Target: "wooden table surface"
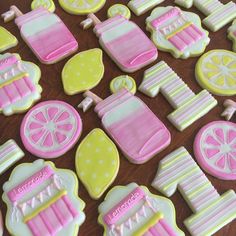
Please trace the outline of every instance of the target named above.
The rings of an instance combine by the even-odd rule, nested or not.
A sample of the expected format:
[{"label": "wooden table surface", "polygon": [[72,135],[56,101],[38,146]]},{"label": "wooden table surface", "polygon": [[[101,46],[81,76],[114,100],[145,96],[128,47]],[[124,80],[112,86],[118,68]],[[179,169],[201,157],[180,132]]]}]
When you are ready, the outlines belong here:
[{"label": "wooden table surface", "polygon": [[[190,126],[183,132],[177,131],[173,125],[168,121],[167,116],[173,109],[160,93],[155,99],[148,98],[139,92],[137,94],[165,124],[171,132],[172,140],[171,145],[144,165],[136,165],[132,164],[120,153],[120,169],[117,178],[109,189],[113,186],[120,185],[125,185],[131,182],[136,182],[141,185],[146,185],[152,193],[162,195],[154,189],[150,185],[156,173],[158,166],[160,160],[172,151],[183,145],[193,155],[193,144],[194,138],[200,128],[211,121],[223,119],[219,116],[223,110],[223,104],[225,97],[215,96],[219,104],[206,115]],[[41,101],[53,99],[63,100],[76,107],[82,99],[82,95],[68,96],[64,93],[61,80],[61,71],[68,58],[60,62],[53,65],[44,65],[39,62],[34,55],[21,38],[17,26],[12,22],[5,24],[0,19],[0,25],[4,26],[18,38],[19,42],[18,46],[9,51],[19,53],[24,60],[33,62],[40,66],[42,72],[42,76],[40,82],[43,88],[42,98]],[[65,23],[79,42],[79,52],[89,49],[99,47],[98,40],[91,29],[84,32],[78,24],[86,17],[69,15],[59,5],[57,1],[53,1],[56,3],[56,13]],[[80,228],[79,235],[86,236],[93,236],[102,235],[104,229],[97,223],[98,211],[98,206],[103,200],[106,193],[98,200],[92,200],[84,187],[80,182],[79,191],[79,195],[86,203],[85,214],[86,212],[86,219],[84,223]],[[7,117],[0,115],[0,143],[2,144],[9,139],[15,139],[25,153],[25,157],[19,162],[33,162],[37,158],[25,150],[20,139],[19,130],[24,114],[18,114]],[[198,93],[202,89],[197,83],[194,74],[195,64],[198,58],[190,58],[186,60],[174,59],[169,53],[159,52],[159,56],[157,61],[164,60],[178,73],[194,92]],[[78,143],[74,148],[58,159],[53,160],[57,167],[68,168],[75,171],[75,152],[80,141],[93,129],[97,127],[102,128],[100,120],[91,108],[86,114],[79,111],[83,121],[83,133]],[[104,53],[103,59],[105,66],[105,73],[102,82],[95,88],[91,90],[101,97],[105,98],[110,95],[109,86],[110,81],[115,77],[124,73],[118,68],[108,56]],[[190,209],[178,191],[171,199],[175,205],[177,217],[177,224],[188,236],[189,234],[183,223],[184,219],[192,214]],[[206,51],[213,49],[224,49],[231,50],[232,46],[232,42],[227,39],[226,35],[228,25],[215,33],[210,33],[211,41]],[[15,4],[21,9],[23,13],[30,11],[31,0],[0,0],[0,13],[7,11],[11,5]],[[230,189],[236,190],[235,181],[227,181],[219,180],[207,174],[208,178],[219,192],[221,194]],[[219,231],[216,236],[236,236],[236,222],[234,221]],[[126,4],[128,0],[108,0],[104,7],[96,14],[101,20],[105,20],[107,11],[110,6],[117,2]],[[142,16],[136,17],[133,13],[131,19],[135,22],[149,35],[145,28],[145,19],[150,15],[150,11]],[[144,69],[132,74],[139,86],[142,80]],[[0,176],[0,185],[7,181],[13,168],[13,167]],[[4,217],[6,212],[6,206],[0,199],[0,206]],[[160,6],[166,6],[174,4],[172,0],[165,0]],[[203,20],[204,16],[194,7],[189,10],[197,13]],[[10,235],[5,230],[4,236]],[[2,188],[0,188],[0,195],[2,195]],[[235,116],[232,121],[236,122]],[[221,1],[225,3],[230,1]]]}]

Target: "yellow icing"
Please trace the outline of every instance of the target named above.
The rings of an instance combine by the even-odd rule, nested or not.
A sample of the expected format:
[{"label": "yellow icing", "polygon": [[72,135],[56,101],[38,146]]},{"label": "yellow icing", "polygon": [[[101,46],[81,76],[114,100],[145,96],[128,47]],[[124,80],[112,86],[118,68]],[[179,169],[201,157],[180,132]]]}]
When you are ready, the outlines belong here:
[{"label": "yellow icing", "polygon": [[77,54],[68,61],[65,65],[62,72],[62,80],[65,93],[69,95],[73,95],[94,88],[101,80],[103,76],[104,72],[104,67],[102,59],[103,54],[101,49],[96,48],[94,49],[88,50]]},{"label": "yellow icing", "polygon": [[121,15],[127,19],[130,19],[131,17],[131,13],[128,7],[122,4],[114,4],[116,5],[112,5],[108,10],[107,14],[108,18],[111,18],[117,15]]},{"label": "yellow icing", "polygon": [[133,235],[134,236],[142,236],[146,234],[144,233],[148,232],[146,231],[155,225],[159,220],[163,219],[163,214],[161,213],[156,213],[153,217],[137,230]]},{"label": "yellow icing", "polygon": [[29,215],[25,217],[24,218],[24,222],[26,222],[37,216],[39,213],[46,209],[59,199],[63,196],[67,194],[67,191],[63,190],[59,192],[55,195],[48,201],[44,204],[36,209]]},{"label": "yellow icing", "polygon": [[195,72],[197,80],[202,87],[208,90],[213,94],[227,96],[236,95],[236,53],[230,51],[224,50],[213,50],[206,53],[199,59],[196,65]]},{"label": "yellow icing", "polygon": [[80,15],[88,14],[90,13],[94,13],[100,10],[104,5],[106,1],[107,0],[59,0],[59,3],[63,9],[67,12],[71,14]]},{"label": "yellow icing", "polygon": [[110,84],[110,90],[112,94],[117,93],[120,89],[125,88],[131,92],[131,93],[135,94],[137,89],[135,80],[131,77],[127,75],[122,75],[113,79]]},{"label": "yellow icing", "polygon": [[33,2],[31,4],[31,8],[32,10],[37,9],[37,8],[42,6],[43,7],[47,9],[51,12],[54,12],[55,10],[55,5],[53,1],[54,0],[33,0]]},{"label": "yellow icing", "polygon": [[0,52],[2,52],[8,49],[17,45],[18,43],[18,41],[14,35],[13,35],[8,31],[4,28],[0,26]]},{"label": "yellow icing", "polygon": [[116,177],[119,169],[119,154],[117,149],[115,145],[101,129],[96,128],[89,133],[81,143],[78,148],[76,154],[76,158],[75,163],[78,176],[85,186],[89,193],[92,198],[97,199],[101,196],[112,183]]}]

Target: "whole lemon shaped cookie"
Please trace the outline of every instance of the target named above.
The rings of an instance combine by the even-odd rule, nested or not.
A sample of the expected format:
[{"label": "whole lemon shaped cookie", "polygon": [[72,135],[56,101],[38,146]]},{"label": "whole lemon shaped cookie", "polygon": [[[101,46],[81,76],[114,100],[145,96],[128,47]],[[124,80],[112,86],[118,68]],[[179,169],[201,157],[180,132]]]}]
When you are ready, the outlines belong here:
[{"label": "whole lemon shaped cookie", "polygon": [[209,91],[214,94],[217,95],[227,96],[236,95],[236,53],[230,51],[224,50],[212,50],[204,54],[198,61],[196,65],[195,72],[196,78],[198,82],[201,86]]}]

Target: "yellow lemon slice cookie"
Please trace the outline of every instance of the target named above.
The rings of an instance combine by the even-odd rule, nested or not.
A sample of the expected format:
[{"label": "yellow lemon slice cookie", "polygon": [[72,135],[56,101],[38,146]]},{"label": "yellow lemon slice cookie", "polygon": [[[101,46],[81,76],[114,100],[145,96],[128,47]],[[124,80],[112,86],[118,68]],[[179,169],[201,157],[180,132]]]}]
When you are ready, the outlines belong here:
[{"label": "yellow lemon slice cookie", "polygon": [[53,1],[54,0],[33,0],[33,2],[31,4],[31,8],[32,10],[36,9],[40,7],[43,7],[47,9],[51,12],[54,12],[55,10],[55,5]]},{"label": "yellow lemon slice cookie", "polygon": [[103,54],[101,49],[94,48],[96,49],[87,50],[77,54],[68,61],[65,65],[62,72],[62,80],[65,93],[69,95],[72,95],[89,90],[96,86],[101,80],[103,76],[104,72],[104,67],[102,59]]},{"label": "yellow lemon slice cookie", "polygon": [[63,9],[67,12],[71,14],[80,15],[82,15],[90,13],[94,13],[101,9],[104,5],[106,1],[107,0],[59,0],[59,3]]},{"label": "yellow lemon slice cookie", "polygon": [[217,95],[230,96],[236,94],[236,53],[230,51],[224,50],[212,50],[203,55],[197,62],[195,70],[196,78],[199,84],[204,88]]},{"label": "yellow lemon slice cookie", "polygon": [[2,52],[8,49],[17,45],[18,43],[18,41],[14,35],[13,35],[8,31],[4,28],[0,26],[0,52]]},{"label": "yellow lemon slice cookie", "polygon": [[116,5],[112,5],[108,10],[107,14],[108,18],[111,18],[115,16],[120,15],[126,18],[126,19],[130,19],[131,17],[131,13],[128,7],[122,4],[114,4]]},{"label": "yellow lemon slice cookie", "polygon": [[113,94],[116,93],[123,88],[125,88],[129,91],[134,94],[136,93],[136,84],[135,80],[131,77],[127,75],[122,75],[113,79],[110,84],[110,90]]},{"label": "yellow lemon slice cookie", "polygon": [[81,143],[78,148],[76,154],[76,160],[75,162],[77,174],[87,189],[89,193],[92,198],[97,199],[101,196],[112,183],[116,177],[119,169],[119,154],[117,149],[115,145],[102,130],[97,128],[91,131],[85,138]]}]

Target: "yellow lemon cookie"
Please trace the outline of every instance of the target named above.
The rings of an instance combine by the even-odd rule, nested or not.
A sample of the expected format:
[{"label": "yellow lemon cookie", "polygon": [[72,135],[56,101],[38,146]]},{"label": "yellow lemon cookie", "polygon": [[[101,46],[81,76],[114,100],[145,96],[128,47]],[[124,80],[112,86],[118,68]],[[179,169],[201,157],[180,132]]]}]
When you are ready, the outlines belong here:
[{"label": "yellow lemon cookie", "polygon": [[214,94],[219,95],[227,96],[236,95],[236,53],[230,51],[224,50],[212,50],[203,55],[198,61],[196,65],[195,72],[198,83],[204,88],[208,90]]},{"label": "yellow lemon cookie", "polygon": [[104,5],[106,1],[107,0],[59,0],[59,3],[63,9],[67,12],[71,14],[80,15],[84,15],[90,13],[94,13],[101,9]]},{"label": "yellow lemon cookie", "polygon": [[8,49],[17,45],[18,43],[18,41],[14,35],[13,35],[8,31],[4,28],[0,26],[0,52],[2,52]]},{"label": "yellow lemon cookie", "polygon": [[47,9],[51,12],[54,12],[55,10],[55,5],[53,1],[54,0],[33,0],[32,4],[31,5],[31,9],[33,10],[40,7],[43,7]]},{"label": "yellow lemon cookie", "polygon": [[123,88],[125,88],[129,91],[134,94],[136,93],[136,84],[135,80],[131,77],[127,75],[122,75],[113,79],[110,84],[110,90],[113,94],[116,93]]},{"label": "yellow lemon cookie", "polygon": [[122,4],[114,4],[116,5],[112,5],[108,10],[107,14],[108,18],[111,18],[115,16],[120,15],[126,18],[126,19],[130,19],[131,17],[131,13],[128,7]]},{"label": "yellow lemon cookie", "polygon": [[96,128],[89,133],[81,143],[78,148],[76,154],[76,159],[75,164],[77,173],[80,179],[83,183],[88,191],[90,196],[94,199],[98,199],[106,190],[112,183],[116,177],[119,169],[119,154],[117,149],[115,145],[101,129]]},{"label": "yellow lemon cookie", "polygon": [[102,59],[103,54],[101,49],[96,48],[94,49],[88,50],[77,54],[68,61],[65,65],[62,72],[62,80],[65,93],[69,95],[72,95],[89,90],[96,86],[101,80],[103,76],[104,72],[104,67]]}]

